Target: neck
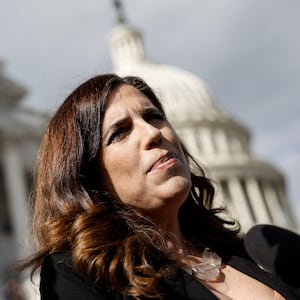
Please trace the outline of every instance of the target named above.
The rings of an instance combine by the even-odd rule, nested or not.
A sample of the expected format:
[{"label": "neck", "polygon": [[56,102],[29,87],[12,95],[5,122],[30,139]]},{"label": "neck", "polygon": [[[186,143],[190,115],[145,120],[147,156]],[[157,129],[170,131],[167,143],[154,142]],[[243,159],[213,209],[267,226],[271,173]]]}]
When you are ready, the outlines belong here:
[{"label": "neck", "polygon": [[[183,249],[184,241],[185,239],[179,224],[178,215],[176,214],[170,214],[171,213],[168,214],[162,218],[160,218],[160,222],[158,222],[158,223],[161,228],[161,229],[172,237],[169,243],[168,244],[169,249],[173,251],[174,250]],[[170,217],[170,216],[175,216],[171,218]]]},{"label": "neck", "polygon": [[168,234],[171,238],[168,243],[167,245],[169,249],[171,252],[176,251],[178,251],[178,249],[183,249],[184,247],[184,241],[185,239],[181,229],[178,217],[179,210],[178,208],[175,212],[169,209],[168,211],[164,210],[162,210],[158,213],[157,211],[150,213],[148,211],[148,217],[150,217],[154,223],[158,225],[162,231]]}]

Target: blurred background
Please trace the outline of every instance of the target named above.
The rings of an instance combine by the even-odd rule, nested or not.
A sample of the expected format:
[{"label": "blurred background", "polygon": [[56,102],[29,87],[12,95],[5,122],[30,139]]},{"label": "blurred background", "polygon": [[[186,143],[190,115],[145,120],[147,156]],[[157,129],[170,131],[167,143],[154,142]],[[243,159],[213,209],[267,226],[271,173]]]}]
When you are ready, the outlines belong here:
[{"label": "blurred background", "polygon": [[[121,13],[126,23],[140,32],[146,57],[158,64],[173,66],[193,74],[209,87],[212,101],[224,112],[228,114],[249,131],[251,138],[248,150],[256,157],[274,167],[279,184],[284,184],[286,206],[277,209],[288,209],[286,217],[294,220],[284,225],[298,231],[300,211],[299,193],[300,145],[299,133],[300,129],[300,3],[296,0],[207,0],[168,1],[123,0]],[[27,217],[25,212],[31,178],[31,172],[39,140],[49,116],[75,87],[90,76],[115,70],[110,55],[112,45],[108,43],[113,29],[117,23],[118,10],[113,0],[54,0],[50,1],[26,0],[1,0],[0,21],[0,160],[0,190],[1,244],[0,284],[3,296],[7,292],[8,286],[16,286],[14,273],[10,268],[11,263],[24,255],[24,247],[20,241],[24,239],[24,226]],[[20,172],[20,165],[24,166],[24,171]]]}]

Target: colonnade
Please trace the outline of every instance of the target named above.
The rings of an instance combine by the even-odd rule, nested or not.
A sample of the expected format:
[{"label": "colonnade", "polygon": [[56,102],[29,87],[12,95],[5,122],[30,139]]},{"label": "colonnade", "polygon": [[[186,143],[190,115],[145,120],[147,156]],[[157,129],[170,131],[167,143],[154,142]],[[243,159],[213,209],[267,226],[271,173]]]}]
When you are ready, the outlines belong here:
[{"label": "colonnade", "polygon": [[290,219],[284,207],[281,202],[281,200],[278,196],[281,192],[282,187],[278,184],[272,184],[268,182],[262,182],[259,184],[258,178],[251,177],[243,179],[236,177],[223,179],[223,184],[221,185],[221,190],[220,197],[226,198],[224,189],[225,189],[227,183],[230,200],[227,202],[230,209],[240,222],[243,230],[246,230],[255,224],[260,223],[275,224],[283,227],[292,228],[293,224],[289,222]]},{"label": "colonnade", "polygon": [[1,164],[5,191],[6,191],[8,211],[13,233],[14,246],[16,259],[24,258],[26,246],[26,240],[28,232],[28,192],[28,187],[26,181],[26,172],[24,167],[22,154],[20,151],[20,147],[17,139],[7,137],[1,140]]},{"label": "colonnade", "polygon": [[217,198],[217,203],[221,203],[225,201],[226,205],[232,213],[240,222],[243,230],[246,230],[255,224],[261,223],[274,224],[288,228],[294,228],[296,224],[293,220],[285,194],[282,175],[274,168],[266,163],[258,161],[254,158],[249,149],[250,135],[247,130],[230,120],[223,125],[218,121],[207,124],[202,120],[198,125],[190,126],[180,126],[181,124],[175,122],[175,126],[188,149],[193,155],[197,159],[202,163],[207,171],[209,176],[218,183],[217,188],[220,192]]}]

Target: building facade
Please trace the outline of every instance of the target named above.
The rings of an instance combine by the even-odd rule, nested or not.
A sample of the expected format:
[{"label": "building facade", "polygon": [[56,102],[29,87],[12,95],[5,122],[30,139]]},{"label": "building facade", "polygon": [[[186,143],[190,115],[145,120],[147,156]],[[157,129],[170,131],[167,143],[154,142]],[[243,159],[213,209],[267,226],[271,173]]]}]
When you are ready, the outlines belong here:
[{"label": "building facade", "polygon": [[134,28],[121,22],[109,34],[109,44],[114,70],[118,75],[136,75],[142,77],[151,86],[162,101],[167,114],[173,125],[194,157],[204,166],[208,174],[216,183],[218,204],[225,204],[234,217],[240,221],[242,228],[246,231],[253,225],[259,223],[275,224],[287,228],[295,229],[296,225],[291,212],[286,196],[284,177],[279,170],[270,164],[256,158],[251,151],[251,138],[249,130],[215,105],[212,94],[206,84],[201,79],[190,73],[178,68],[152,62],[145,54],[141,34]]},{"label": "building facade", "polygon": [[21,102],[26,93],[26,89],[6,76],[3,63],[0,63],[0,251],[1,255],[0,260],[0,300],[1,298],[1,292],[5,293],[8,283],[11,285],[16,283],[17,277],[12,267],[18,259],[24,258],[24,255],[30,251],[31,244],[28,238],[29,234],[28,221],[28,199],[30,187],[32,179],[32,170],[42,132],[47,122],[47,116],[22,107]]}]

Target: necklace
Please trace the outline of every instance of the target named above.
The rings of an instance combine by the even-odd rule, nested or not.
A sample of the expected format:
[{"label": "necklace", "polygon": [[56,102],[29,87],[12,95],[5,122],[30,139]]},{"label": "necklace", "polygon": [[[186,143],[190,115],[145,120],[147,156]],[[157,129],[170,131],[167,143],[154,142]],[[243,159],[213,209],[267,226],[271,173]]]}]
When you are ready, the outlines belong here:
[{"label": "necklace", "polygon": [[190,268],[188,268],[184,267],[183,269],[189,274],[195,278],[199,280],[209,281],[213,281],[216,280],[219,276],[221,272],[222,261],[220,257],[210,249],[209,248],[205,248],[202,254],[202,260],[204,260],[200,263],[196,264]]}]

